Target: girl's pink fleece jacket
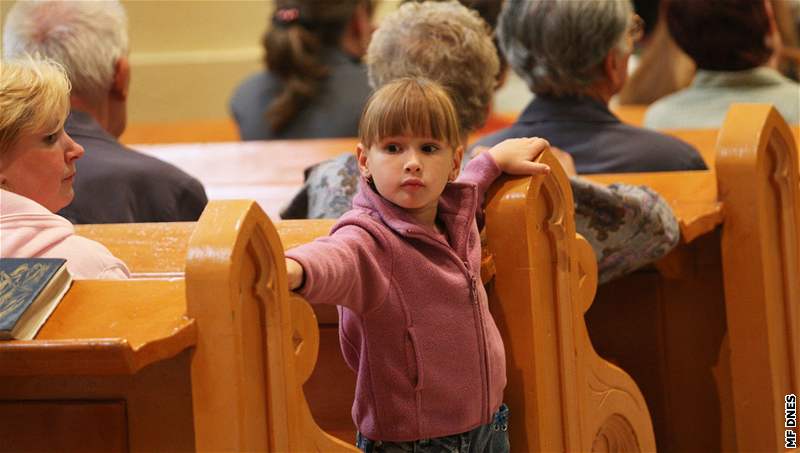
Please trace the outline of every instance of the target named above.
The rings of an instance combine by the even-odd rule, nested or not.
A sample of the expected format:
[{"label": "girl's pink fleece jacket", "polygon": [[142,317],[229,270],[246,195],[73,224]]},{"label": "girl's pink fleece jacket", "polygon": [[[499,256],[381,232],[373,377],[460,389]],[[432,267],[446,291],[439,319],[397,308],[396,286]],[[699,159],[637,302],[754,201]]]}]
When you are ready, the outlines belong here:
[{"label": "girl's pink fleece jacket", "polygon": [[503,341],[487,306],[487,296],[480,279],[481,248],[476,215],[481,216],[484,193],[502,171],[487,152],[471,161],[457,182],[447,184],[438,206],[438,215],[446,227],[449,243],[432,229],[418,224],[408,213],[384,199],[362,180],[353,209],[341,217],[329,236],[288,251],[285,255],[299,262],[304,267],[305,281],[299,292],[313,304],[338,304],[340,319],[340,343],[345,360],[358,376],[352,414],[359,431],[373,440],[402,441],[444,436],[464,432],[491,421],[491,416],[500,406],[506,381]]}]

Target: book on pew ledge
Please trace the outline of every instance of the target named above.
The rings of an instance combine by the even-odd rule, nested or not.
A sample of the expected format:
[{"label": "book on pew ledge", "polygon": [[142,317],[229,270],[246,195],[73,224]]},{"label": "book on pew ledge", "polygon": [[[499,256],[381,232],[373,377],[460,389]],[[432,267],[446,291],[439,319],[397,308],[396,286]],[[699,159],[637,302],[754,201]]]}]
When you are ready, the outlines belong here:
[{"label": "book on pew ledge", "polygon": [[72,279],[65,265],[66,260],[59,258],[0,258],[0,340],[32,340],[69,289]]}]

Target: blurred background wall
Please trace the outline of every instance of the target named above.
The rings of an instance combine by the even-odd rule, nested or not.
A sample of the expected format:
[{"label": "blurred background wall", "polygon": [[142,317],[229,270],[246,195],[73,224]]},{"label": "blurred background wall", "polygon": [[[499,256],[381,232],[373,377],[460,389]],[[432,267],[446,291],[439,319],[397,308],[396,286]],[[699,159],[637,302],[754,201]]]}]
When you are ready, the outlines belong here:
[{"label": "blurred background wall", "polygon": [[[227,101],[234,87],[248,75],[262,68],[263,51],[260,42],[274,8],[274,2],[266,0],[122,0],[128,14],[131,52],[132,76],[129,106],[129,123],[224,119],[228,117]],[[397,0],[378,0],[375,21],[399,5]],[[4,24],[6,13],[16,0],[0,0],[0,15]]]}]

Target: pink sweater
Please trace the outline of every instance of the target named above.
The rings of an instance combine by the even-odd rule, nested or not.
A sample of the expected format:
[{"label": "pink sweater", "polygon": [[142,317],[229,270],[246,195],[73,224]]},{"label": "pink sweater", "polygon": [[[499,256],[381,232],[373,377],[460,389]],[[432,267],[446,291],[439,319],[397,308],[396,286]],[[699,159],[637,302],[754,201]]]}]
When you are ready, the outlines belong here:
[{"label": "pink sweater", "polygon": [[53,213],[34,201],[9,191],[0,189],[0,258],[20,258],[51,257],[67,259],[67,268],[74,279],[119,279],[129,277],[129,272],[124,263],[115,257],[101,244],[75,234],[72,224],[64,218]]},{"label": "pink sweater", "polygon": [[354,202],[354,209],[345,214],[334,227],[330,236],[288,251],[286,255],[300,262],[305,272],[305,283],[299,292],[311,302],[340,305],[340,343],[345,360],[358,376],[352,415],[359,430],[372,440],[405,441],[460,433],[490,422],[491,416],[499,407],[506,382],[503,342],[487,306],[487,296],[480,280],[481,249],[476,214],[480,212],[484,192],[501,172],[487,152],[470,162],[458,182],[448,184],[439,202],[438,215],[445,225],[450,243],[431,229],[419,224],[405,211],[382,198],[363,181]]}]

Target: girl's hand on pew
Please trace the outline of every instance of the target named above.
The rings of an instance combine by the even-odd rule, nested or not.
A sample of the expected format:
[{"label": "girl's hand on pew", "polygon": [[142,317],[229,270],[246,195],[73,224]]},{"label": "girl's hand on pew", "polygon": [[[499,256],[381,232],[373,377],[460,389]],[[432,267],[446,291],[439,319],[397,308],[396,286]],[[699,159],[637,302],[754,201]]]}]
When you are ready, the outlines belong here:
[{"label": "girl's hand on pew", "polygon": [[302,267],[298,262],[294,260],[289,258],[285,258],[287,270],[288,282],[289,290],[294,290],[302,286],[304,279],[304,271]]},{"label": "girl's hand on pew", "polygon": [[522,138],[508,139],[496,145],[487,151],[492,157],[503,172],[513,175],[532,175],[547,174],[550,170],[549,166],[540,163],[532,162],[546,149],[550,146],[546,140],[536,137],[531,138]]}]

